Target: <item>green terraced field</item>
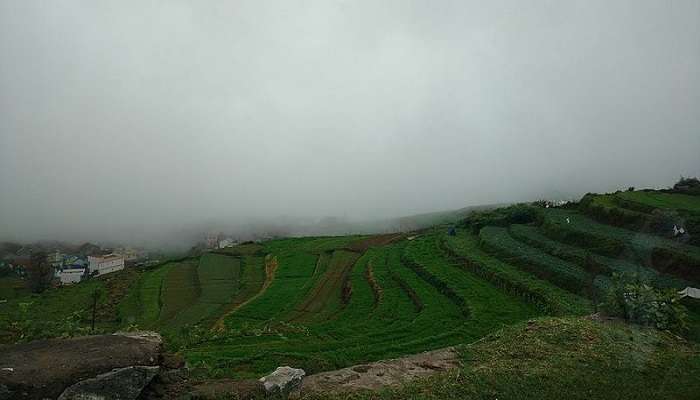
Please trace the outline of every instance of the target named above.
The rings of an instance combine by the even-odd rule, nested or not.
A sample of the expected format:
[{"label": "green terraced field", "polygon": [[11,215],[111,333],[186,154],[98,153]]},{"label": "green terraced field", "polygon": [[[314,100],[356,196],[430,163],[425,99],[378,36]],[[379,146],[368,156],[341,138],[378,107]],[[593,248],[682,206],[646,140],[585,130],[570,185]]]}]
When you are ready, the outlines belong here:
[{"label": "green terraced field", "polygon": [[636,274],[645,280],[658,287],[671,287],[681,289],[693,285],[688,281],[661,273],[652,268],[620,258],[606,257],[582,248],[566,244],[549,238],[538,228],[533,226],[514,224],[509,228],[512,236],[523,242],[539,249],[543,252],[562,259],[584,266],[588,263],[592,263],[602,273],[609,275],[613,273],[621,273]]},{"label": "green terraced field", "polygon": [[[594,220],[584,214],[592,202],[613,209],[619,205],[609,196],[588,196],[585,204],[564,209],[524,206],[489,213],[473,220],[480,225],[459,224],[455,235],[448,234],[448,227],[440,226],[408,234],[291,238],[234,246],[132,273],[131,280],[113,306],[115,316],[100,318],[99,325],[107,330],[137,326],[162,332],[170,348],[184,354],[197,376],[246,378],[257,377],[283,364],[304,368],[309,373],[475,341],[506,326],[540,316],[578,316],[592,314],[609,284],[613,272],[635,272],[656,286],[680,289],[694,284],[700,264],[700,247]],[[12,335],[12,325],[20,318],[19,302],[32,301],[36,314],[50,319],[86,309],[91,291],[98,287],[108,289],[109,284],[100,280],[90,280],[73,287],[51,290],[42,296],[22,296],[0,305],[0,334]],[[671,198],[625,192],[637,200],[692,210],[692,199]],[[689,313],[690,339],[700,339],[700,311],[693,309]],[[518,217],[511,221],[508,210],[518,211]],[[522,221],[528,214],[536,217]]]},{"label": "green terraced field", "polygon": [[700,214],[700,196],[696,196],[674,193],[668,193],[648,191],[636,191],[632,192],[622,192],[614,195],[621,199],[645,205],[649,207],[670,210],[684,210]]},{"label": "green terraced field", "polygon": [[517,240],[510,236],[507,228],[487,226],[481,229],[479,235],[481,246],[505,261],[520,266],[524,269],[541,278],[554,283],[558,286],[575,293],[583,293],[590,292],[595,274],[579,266],[548,254]]},{"label": "green terraced field", "polygon": [[575,211],[560,209],[543,209],[544,219],[543,229],[545,233],[552,238],[608,256],[620,256],[667,273],[696,282],[700,281],[700,247],[681,243],[673,240],[649,234],[621,228],[597,222]]}]

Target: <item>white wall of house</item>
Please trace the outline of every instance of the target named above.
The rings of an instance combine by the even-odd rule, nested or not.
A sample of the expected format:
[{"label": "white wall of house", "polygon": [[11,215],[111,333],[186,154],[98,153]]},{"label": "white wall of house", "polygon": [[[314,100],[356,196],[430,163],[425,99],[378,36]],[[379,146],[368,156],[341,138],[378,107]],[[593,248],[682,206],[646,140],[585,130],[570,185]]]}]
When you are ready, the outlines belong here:
[{"label": "white wall of house", "polygon": [[57,272],[57,276],[62,284],[71,284],[80,282],[85,272],[85,268],[78,268],[76,269],[65,269]]},{"label": "white wall of house", "polygon": [[123,257],[114,255],[109,255],[107,256],[88,256],[88,262],[89,266],[88,267],[90,273],[96,272],[98,276],[124,269],[125,266]]}]

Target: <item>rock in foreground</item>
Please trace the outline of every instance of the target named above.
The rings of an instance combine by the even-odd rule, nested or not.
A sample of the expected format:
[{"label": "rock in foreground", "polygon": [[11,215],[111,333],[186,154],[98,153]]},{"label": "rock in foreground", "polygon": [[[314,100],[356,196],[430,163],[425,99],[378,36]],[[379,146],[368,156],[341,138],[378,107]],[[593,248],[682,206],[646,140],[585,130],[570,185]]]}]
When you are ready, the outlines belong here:
[{"label": "rock in foreground", "polygon": [[287,366],[283,367],[278,367],[273,373],[262,378],[260,378],[260,382],[263,384],[265,391],[269,394],[280,394],[284,397],[294,390],[299,388],[306,372],[302,369],[297,369]]},{"label": "rock in foreground", "polygon": [[155,376],[159,370],[158,366],[149,367],[147,366],[134,366],[114,370],[96,377],[79,382],[66,389],[57,400],[83,400],[87,399],[112,400],[134,400],[141,394],[142,390]]},{"label": "rock in foreground", "polygon": [[67,388],[81,381],[122,368],[137,366],[155,366],[159,364],[162,350],[162,340],[158,334],[151,333],[101,335],[62,339],[41,340],[22,344],[0,346],[0,393],[5,390],[7,398],[20,399],[33,399],[56,398]]}]

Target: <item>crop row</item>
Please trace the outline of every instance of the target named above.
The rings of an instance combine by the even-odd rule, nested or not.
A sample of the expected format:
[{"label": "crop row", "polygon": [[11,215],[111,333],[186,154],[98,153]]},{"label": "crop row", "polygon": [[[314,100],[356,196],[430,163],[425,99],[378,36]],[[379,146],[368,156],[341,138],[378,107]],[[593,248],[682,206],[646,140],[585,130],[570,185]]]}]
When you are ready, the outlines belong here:
[{"label": "crop row", "polygon": [[446,236],[443,242],[445,250],[449,253],[460,267],[485,279],[505,291],[536,305],[543,313],[555,315],[566,315],[570,314],[579,315],[585,314],[591,310],[590,301],[554,286],[548,282],[537,278],[533,275],[501,261],[487,254],[479,247],[479,238],[471,234],[460,232],[458,236]]},{"label": "crop row", "polygon": [[553,256],[575,263],[584,267],[594,269],[609,276],[613,273],[634,274],[651,284],[660,287],[667,287],[684,288],[691,284],[684,280],[660,273],[651,268],[622,259],[603,256],[587,250],[556,241],[546,236],[537,227],[517,224],[510,227],[511,234],[517,239]]},{"label": "crop row", "polygon": [[481,229],[479,236],[482,247],[491,253],[508,262],[517,265],[541,278],[549,281],[560,287],[572,292],[582,294],[590,291],[593,280],[593,276],[576,265],[549,255],[514,239],[509,234],[507,228],[487,226]]},{"label": "crop row", "polygon": [[616,257],[621,256],[644,265],[650,266],[661,272],[666,272],[691,281],[700,281],[700,248],[676,242],[669,239],[612,226],[602,224],[573,211],[558,209],[548,209],[543,212],[544,216],[543,231],[546,235],[556,240],[588,249],[599,254]]}]

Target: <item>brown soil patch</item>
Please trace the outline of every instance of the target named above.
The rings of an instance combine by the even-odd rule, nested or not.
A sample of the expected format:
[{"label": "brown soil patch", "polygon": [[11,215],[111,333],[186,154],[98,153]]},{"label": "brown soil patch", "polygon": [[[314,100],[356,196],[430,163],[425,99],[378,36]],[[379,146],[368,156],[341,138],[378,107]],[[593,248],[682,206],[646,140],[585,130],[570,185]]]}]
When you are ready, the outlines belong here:
[{"label": "brown soil patch", "polygon": [[372,289],[374,297],[374,301],[373,306],[376,308],[381,301],[382,295],[383,295],[383,291],[381,287],[376,280],[373,271],[373,264],[370,260],[367,267],[365,272],[365,276],[369,284]]}]

